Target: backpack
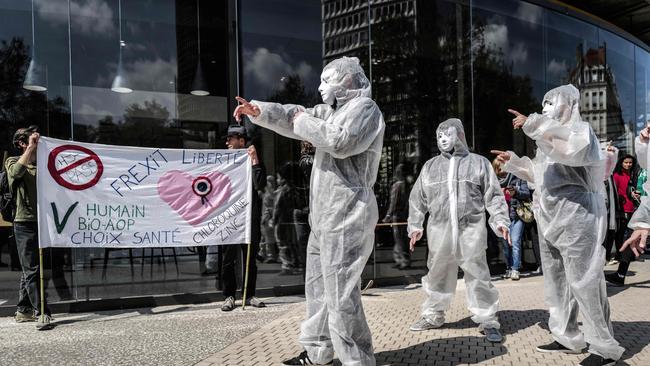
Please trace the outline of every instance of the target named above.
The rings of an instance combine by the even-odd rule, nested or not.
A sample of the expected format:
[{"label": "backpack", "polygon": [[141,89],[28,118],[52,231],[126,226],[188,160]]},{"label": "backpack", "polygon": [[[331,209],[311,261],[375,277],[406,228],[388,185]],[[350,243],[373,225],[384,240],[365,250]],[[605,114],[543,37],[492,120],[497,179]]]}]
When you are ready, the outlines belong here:
[{"label": "backpack", "polygon": [[4,168],[0,173],[0,213],[4,221],[9,222],[13,222],[14,218],[15,218],[16,204],[14,197],[14,193],[9,184],[7,171]]}]

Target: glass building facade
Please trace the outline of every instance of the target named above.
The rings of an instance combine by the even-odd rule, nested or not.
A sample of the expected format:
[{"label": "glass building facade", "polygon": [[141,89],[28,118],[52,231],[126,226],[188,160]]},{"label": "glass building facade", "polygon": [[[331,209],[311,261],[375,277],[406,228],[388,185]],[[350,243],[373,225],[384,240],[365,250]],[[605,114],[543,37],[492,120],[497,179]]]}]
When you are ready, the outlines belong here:
[{"label": "glass building facade", "polygon": [[[507,0],[159,0],[0,0],[0,150],[6,156],[17,155],[10,142],[15,129],[36,123],[44,135],[61,139],[105,144],[178,148],[223,148],[236,97],[309,105],[319,103],[318,85],[322,65],[342,55],[358,57],[372,82],[373,94],[387,121],[383,155],[375,189],[382,218],[390,204],[390,187],[400,172],[406,182],[413,182],[424,162],[436,154],[435,128],[441,121],[455,116],[463,121],[470,149],[491,159],[489,149],[512,149],[519,154],[534,155],[534,143],[519,131],[512,131],[508,107],[527,113],[540,111],[544,92],[561,84],[574,83],[582,93],[582,115],[603,142],[611,141],[623,151],[631,152],[634,134],[650,120],[650,55],[648,46],[619,30],[585,14],[560,12],[555,2]],[[48,291],[50,301],[77,304],[89,300],[159,296],[215,294],[221,286],[213,274],[206,275],[206,247],[111,250],[75,248],[55,250],[45,267],[53,269]],[[421,245],[413,255],[413,265],[404,271],[393,268],[393,231],[404,227],[381,221],[376,229],[376,249],[362,278],[386,283],[416,281],[425,271],[426,249]],[[275,176],[288,161],[300,165],[309,151],[308,147],[245,122],[269,175]],[[294,267],[299,270],[305,246],[305,208],[270,201],[267,214],[273,216],[274,205],[295,211],[293,222],[265,224],[263,254],[275,255],[275,230],[279,224],[291,226],[290,250]],[[10,270],[17,265],[9,226],[0,222],[0,260],[9,266],[0,268],[0,299],[7,300],[1,307],[14,309],[20,272]],[[257,288],[268,293],[300,293],[304,282],[301,270],[282,274],[279,263],[260,263]],[[296,194],[306,194],[307,180],[302,175],[293,180]],[[24,84],[37,84],[47,90],[37,91],[25,89]]]}]

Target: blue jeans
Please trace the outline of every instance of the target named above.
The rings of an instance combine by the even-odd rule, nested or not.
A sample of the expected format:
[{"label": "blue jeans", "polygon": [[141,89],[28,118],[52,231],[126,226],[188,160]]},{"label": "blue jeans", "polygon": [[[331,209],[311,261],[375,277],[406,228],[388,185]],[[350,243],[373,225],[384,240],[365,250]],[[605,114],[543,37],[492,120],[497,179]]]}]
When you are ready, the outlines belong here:
[{"label": "blue jeans", "polygon": [[503,247],[504,254],[506,261],[507,269],[519,271],[521,267],[521,244],[525,227],[524,222],[517,217],[511,223],[509,230],[512,243],[512,247],[509,246],[506,240],[501,239]]}]

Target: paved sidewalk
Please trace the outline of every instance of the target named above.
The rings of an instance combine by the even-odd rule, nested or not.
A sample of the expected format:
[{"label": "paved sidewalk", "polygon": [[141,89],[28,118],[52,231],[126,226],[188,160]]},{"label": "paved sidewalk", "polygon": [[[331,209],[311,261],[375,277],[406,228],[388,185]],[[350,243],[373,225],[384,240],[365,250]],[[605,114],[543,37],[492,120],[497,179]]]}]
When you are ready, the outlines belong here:
[{"label": "paved sidewalk", "polygon": [[[461,279],[451,310],[446,315],[447,324],[441,329],[422,332],[409,332],[408,326],[418,319],[420,305],[423,299],[422,289],[373,289],[364,298],[364,306],[372,333],[378,365],[434,365],[439,366],[472,364],[538,366],[575,365],[587,355],[547,354],[536,352],[534,347],[551,341],[547,326],[548,313],[544,304],[542,276],[523,278],[518,282],[507,280],[496,280],[495,284],[500,292],[501,309],[499,316],[506,339],[503,344],[495,345],[485,341],[470,318],[470,314],[465,307],[464,283]],[[627,350],[617,365],[650,366],[650,290],[650,261],[644,262],[634,262],[631,267],[633,275],[626,280],[631,286],[620,288],[608,286],[615,337]],[[254,332],[200,362],[196,366],[221,365],[277,365],[284,359],[297,355],[301,350],[296,340],[305,309],[304,302],[290,305],[290,309],[283,315]],[[615,270],[613,266],[605,270]]]},{"label": "paved sidewalk", "polygon": [[[283,359],[295,356],[300,350],[296,340],[300,322],[304,313],[304,299],[300,297],[265,298],[269,307],[264,309],[247,308],[226,312],[219,311],[220,303],[106,311],[91,313],[56,314],[55,329],[39,333],[32,323],[15,323],[12,317],[0,317],[0,365],[139,365],[171,366],[182,365],[277,365]],[[500,318],[507,338],[503,345],[493,345],[485,342],[470,319],[464,304],[463,282],[459,281],[459,291],[447,316],[448,324],[443,329],[416,333],[408,332],[408,326],[417,319],[422,295],[420,289],[387,288],[371,290],[369,296],[364,296],[364,304],[372,331],[377,358],[379,365],[454,365],[469,364],[554,366],[575,365],[581,356],[539,354],[533,350],[535,346],[550,340],[545,327],[547,315],[543,301],[542,277],[530,277],[517,282],[500,280],[495,282],[500,291],[502,308]],[[650,306],[648,302],[650,282],[650,262],[634,262],[630,268],[636,274],[627,280],[633,286],[622,288],[609,287],[616,338],[628,349],[619,365],[650,365]]]}]

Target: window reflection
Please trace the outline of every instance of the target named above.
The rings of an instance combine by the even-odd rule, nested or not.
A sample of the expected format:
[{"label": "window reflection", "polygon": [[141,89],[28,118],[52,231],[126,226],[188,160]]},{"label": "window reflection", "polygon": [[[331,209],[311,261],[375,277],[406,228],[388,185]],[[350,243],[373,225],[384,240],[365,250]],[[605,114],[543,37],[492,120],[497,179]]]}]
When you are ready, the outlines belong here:
[{"label": "window reflection", "polygon": [[[321,102],[317,90],[322,65],[342,55],[358,56],[372,83],[374,97],[385,116],[386,128],[383,156],[375,190],[382,218],[393,207],[402,207],[403,197],[424,162],[438,153],[434,133],[437,124],[450,116],[462,119],[473,151],[486,156],[491,148],[514,149],[518,154],[534,155],[535,145],[519,131],[512,131],[508,106],[527,113],[541,110],[541,98],[548,89],[571,81],[581,90],[583,119],[590,122],[601,141],[613,141],[621,150],[632,151],[632,136],[650,120],[650,55],[647,50],[597,26],[524,1],[392,0],[388,1],[350,0],[243,0],[235,1],[181,0],[122,0],[122,17],[118,17],[118,0],[70,0],[41,0],[35,0],[34,38],[31,27],[30,1],[0,0],[0,125],[0,151],[15,155],[9,143],[15,128],[36,123],[47,136],[108,144],[195,148],[222,148],[234,91],[248,98],[311,106]],[[267,185],[262,195],[261,243],[258,288],[303,285],[304,255],[308,234],[308,179],[313,148],[245,123],[267,171]],[[109,250],[101,248],[53,252],[51,269],[60,289],[59,298],[69,298],[66,288],[78,299],[215,290],[214,277],[200,276],[206,265],[206,248]],[[381,223],[376,232],[377,250],[363,277],[403,279],[405,274],[419,275],[424,269],[425,247],[418,248],[406,273],[393,268],[395,235],[404,235],[402,226],[390,226],[404,221],[403,212]],[[21,86],[33,54],[46,64],[47,92],[29,92]],[[118,66],[120,24],[123,32],[123,66],[133,92],[119,95],[110,90]],[[200,63],[210,95],[202,97],[189,94]],[[10,279],[0,297],[14,301],[16,280]],[[3,246],[0,261],[10,264],[12,252]],[[5,239],[10,230],[0,224],[0,238]]]},{"label": "window reflection", "polygon": [[[243,78],[240,93],[247,98],[283,103],[299,104],[310,107],[322,102],[317,91],[323,64],[321,14],[321,2],[314,0],[297,2],[288,0],[240,0],[241,67]],[[306,248],[310,229],[308,223],[309,178],[313,156],[313,150],[308,143],[285,138],[246,122],[247,130],[253,134],[253,141],[269,174],[265,191],[259,193],[262,198],[261,244],[258,256],[266,263],[259,265],[260,271],[268,276],[259,276],[258,288],[265,282],[287,286],[303,284]]]}]

